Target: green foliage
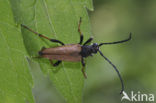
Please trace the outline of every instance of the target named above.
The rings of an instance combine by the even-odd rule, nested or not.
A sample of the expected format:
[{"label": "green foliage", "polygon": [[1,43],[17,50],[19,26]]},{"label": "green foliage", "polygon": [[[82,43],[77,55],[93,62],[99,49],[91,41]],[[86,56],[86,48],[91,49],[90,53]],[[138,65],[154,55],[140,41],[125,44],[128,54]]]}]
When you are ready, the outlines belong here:
[{"label": "green foliage", "polygon": [[[44,39],[38,37],[29,31],[24,28],[20,28],[20,24],[24,24],[35,31],[43,34],[48,37],[60,40],[67,44],[75,43],[79,43],[78,23],[81,16],[82,18],[82,22],[81,29],[84,34],[85,40],[91,35],[90,29],[90,25],[88,16],[86,8],[93,10],[92,4],[92,0],[31,0],[10,0],[10,2],[4,1],[6,0],[1,0],[0,5],[0,49],[0,58],[1,62],[0,68],[1,72],[0,89],[0,101],[7,102],[12,102],[21,103],[25,101],[30,101],[28,102],[33,103],[33,98],[31,93],[32,81],[27,64],[26,60],[26,56],[25,47],[29,56],[37,56],[42,47],[45,46],[46,48],[50,47],[59,46],[56,44],[48,41]],[[60,92],[68,103],[82,103],[82,94],[84,83],[84,78],[81,72],[81,64],[79,63],[63,62],[60,66],[53,68],[47,59],[32,59],[35,61],[39,62],[40,66],[45,75],[49,75],[52,81],[55,86]],[[33,67],[30,68],[33,69]]]},{"label": "green foliage", "polygon": [[33,97],[31,92],[32,84],[32,79],[28,68],[28,64],[26,60],[26,55],[27,55],[24,47],[23,40],[21,34],[19,25],[18,28],[16,24],[14,21],[12,12],[10,4],[5,0],[1,0],[0,3],[0,103],[24,103],[27,101],[29,101],[29,103],[33,103]]}]

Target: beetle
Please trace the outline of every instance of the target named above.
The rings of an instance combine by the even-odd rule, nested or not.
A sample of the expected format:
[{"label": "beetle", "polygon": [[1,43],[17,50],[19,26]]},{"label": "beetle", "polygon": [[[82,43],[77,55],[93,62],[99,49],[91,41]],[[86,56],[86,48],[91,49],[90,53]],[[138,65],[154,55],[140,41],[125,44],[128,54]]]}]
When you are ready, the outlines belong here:
[{"label": "beetle", "polygon": [[[80,35],[80,42],[76,44],[67,44],[65,45],[62,41],[55,39],[51,39],[45,36],[44,35],[34,31],[26,26],[22,24],[20,25],[23,27],[27,29],[40,37],[44,38],[52,42],[58,43],[62,45],[63,46],[60,46],[52,48],[42,48],[38,53],[40,57],[49,59],[53,66],[57,66],[63,61],[77,62],[81,62],[82,66],[82,72],[85,78],[87,78],[87,76],[85,72],[85,65],[84,58],[89,57],[87,56],[92,56],[92,55],[97,53],[98,51],[102,57],[111,65],[112,65],[115,70],[117,73],[119,77],[121,84],[122,88],[120,94],[124,91],[124,84],[121,76],[118,70],[114,64],[105,56],[103,54],[100,50],[99,48],[103,45],[113,44],[117,44],[126,42],[130,40],[131,40],[131,32],[128,38],[123,40],[114,42],[103,43],[97,44],[99,43],[94,43],[90,45],[88,45],[93,39],[91,36],[87,41],[83,43],[83,35],[80,29],[81,22],[82,22],[81,18],[80,18],[78,26],[78,31]],[[53,64],[52,60],[57,60],[57,62]]]}]

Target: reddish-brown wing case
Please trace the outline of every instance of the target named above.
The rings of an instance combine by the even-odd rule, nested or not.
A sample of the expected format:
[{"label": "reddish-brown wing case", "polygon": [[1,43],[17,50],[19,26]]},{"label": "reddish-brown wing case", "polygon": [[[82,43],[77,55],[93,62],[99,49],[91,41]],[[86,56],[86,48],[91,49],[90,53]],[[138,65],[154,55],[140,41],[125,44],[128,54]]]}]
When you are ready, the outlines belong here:
[{"label": "reddish-brown wing case", "polygon": [[52,48],[47,48],[41,51],[43,55],[42,56],[42,57],[52,60],[59,60],[66,61],[70,61],[75,62],[73,61],[77,62],[75,61],[81,61],[81,54],[80,56],[81,49],[81,45],[79,44],[68,44],[70,45],[66,45]]}]

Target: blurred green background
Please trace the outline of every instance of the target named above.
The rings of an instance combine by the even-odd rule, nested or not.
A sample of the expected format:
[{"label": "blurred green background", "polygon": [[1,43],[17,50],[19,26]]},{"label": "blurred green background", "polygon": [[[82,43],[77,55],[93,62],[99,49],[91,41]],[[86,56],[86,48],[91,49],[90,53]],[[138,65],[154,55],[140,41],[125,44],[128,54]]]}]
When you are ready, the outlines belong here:
[{"label": "blurred green background", "polygon": [[[92,27],[92,34],[94,38],[94,42],[100,43],[103,42],[108,42],[121,40],[127,38],[130,32],[132,32],[132,40],[126,43],[117,45],[106,45],[101,47],[101,50],[105,56],[111,60],[115,64],[119,70],[123,78],[125,86],[125,90],[129,95],[132,90],[136,93],[139,91],[142,93],[150,94],[151,93],[156,95],[156,34],[156,0],[94,0],[94,11],[89,13],[90,18]],[[119,79],[117,75],[112,66],[107,63],[101,56],[97,54],[92,57],[86,58],[87,65],[87,69],[88,79],[85,80],[84,97],[83,96],[84,103],[120,103],[121,96],[119,94],[121,87]],[[53,86],[48,77],[44,76],[41,72],[39,68],[37,69],[33,69],[32,72],[35,84],[35,86],[33,89],[33,93],[35,96],[36,103],[66,103],[63,99]],[[122,103],[129,103],[126,100]]]}]

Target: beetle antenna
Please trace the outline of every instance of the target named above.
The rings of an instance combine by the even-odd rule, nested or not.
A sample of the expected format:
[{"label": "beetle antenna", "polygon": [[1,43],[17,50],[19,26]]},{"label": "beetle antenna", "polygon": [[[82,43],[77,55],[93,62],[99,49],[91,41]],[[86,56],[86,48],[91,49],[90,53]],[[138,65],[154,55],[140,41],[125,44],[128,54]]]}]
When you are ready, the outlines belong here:
[{"label": "beetle antenna", "polygon": [[110,44],[117,44],[126,42],[132,39],[131,38],[132,33],[130,33],[128,38],[124,40],[114,42],[104,43],[100,43],[99,46]]},{"label": "beetle antenna", "polygon": [[120,94],[122,94],[124,90],[124,84],[121,76],[120,73],[116,67],[108,58],[104,56],[102,52],[99,50],[100,55],[103,57],[104,57],[104,59],[108,62],[110,63],[108,64],[111,64],[117,73],[121,82],[122,89],[121,90]]}]

